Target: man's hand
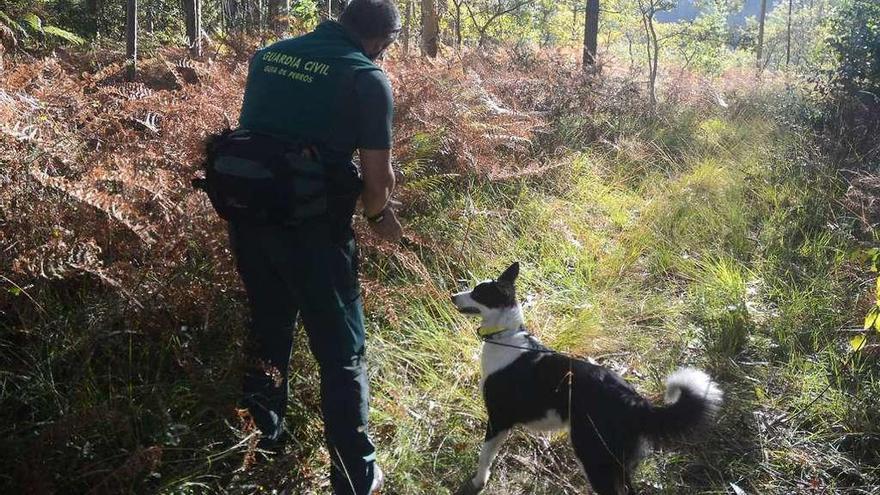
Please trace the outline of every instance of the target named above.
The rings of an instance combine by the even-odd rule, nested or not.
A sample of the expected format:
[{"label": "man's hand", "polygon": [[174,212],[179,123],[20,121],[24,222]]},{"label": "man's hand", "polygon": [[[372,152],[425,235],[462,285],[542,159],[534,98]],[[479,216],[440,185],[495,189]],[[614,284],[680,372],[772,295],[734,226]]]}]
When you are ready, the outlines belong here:
[{"label": "man's hand", "polygon": [[396,243],[400,241],[402,237],[402,228],[393,209],[389,206],[383,210],[381,221],[376,222],[368,221],[368,223],[372,231],[378,235],[382,239]]}]

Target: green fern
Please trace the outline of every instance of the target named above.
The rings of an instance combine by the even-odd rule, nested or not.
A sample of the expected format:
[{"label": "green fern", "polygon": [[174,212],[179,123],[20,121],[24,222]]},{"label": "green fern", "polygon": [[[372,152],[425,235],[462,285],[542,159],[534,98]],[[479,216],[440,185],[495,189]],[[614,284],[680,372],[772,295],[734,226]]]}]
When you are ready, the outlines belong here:
[{"label": "green fern", "polygon": [[458,176],[458,174],[450,173],[438,173],[433,170],[431,159],[417,157],[401,164],[400,168],[404,181],[404,187],[409,190],[430,193],[440,190],[449,180]]},{"label": "green fern", "polygon": [[84,39],[72,32],[56,26],[44,24],[41,18],[33,13],[26,14],[16,21],[4,12],[0,10],[0,28],[12,34],[13,43],[15,41],[14,34],[16,31],[24,38],[30,38],[30,32],[37,33],[45,37],[53,37],[68,43],[78,45],[85,43]]},{"label": "green fern", "polygon": [[15,30],[22,34],[26,34],[26,32],[22,26],[11,18],[4,12],[0,10],[0,23],[3,23],[7,27]]},{"label": "green fern", "polygon": [[43,27],[43,32],[48,35],[50,35],[63,40],[69,43],[76,45],[82,45],[85,41],[84,39],[73,33],[69,31],[59,28],[55,26],[48,25]]},{"label": "green fern", "polygon": [[403,177],[408,181],[423,175],[428,171],[429,167],[428,168],[429,161],[425,159],[417,157],[403,163],[400,166]]},{"label": "green fern", "polygon": [[31,30],[38,32],[43,32],[43,26],[42,21],[35,13],[28,13],[21,18],[20,22],[25,24],[31,28]]},{"label": "green fern", "polygon": [[444,185],[451,179],[459,176],[460,174],[446,173],[444,174],[437,174],[419,178],[406,183],[405,187],[408,189],[429,193],[435,192],[441,190]]}]

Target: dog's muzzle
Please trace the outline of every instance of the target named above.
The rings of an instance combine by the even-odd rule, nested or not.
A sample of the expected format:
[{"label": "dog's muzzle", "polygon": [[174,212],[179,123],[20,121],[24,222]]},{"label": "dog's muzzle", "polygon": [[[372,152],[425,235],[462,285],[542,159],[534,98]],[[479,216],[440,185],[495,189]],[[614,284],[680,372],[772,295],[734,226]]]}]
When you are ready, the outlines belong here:
[{"label": "dog's muzzle", "polygon": [[452,301],[458,311],[464,314],[480,314],[480,310],[478,308],[470,306],[462,306],[458,303],[456,295],[452,295],[451,298]]}]

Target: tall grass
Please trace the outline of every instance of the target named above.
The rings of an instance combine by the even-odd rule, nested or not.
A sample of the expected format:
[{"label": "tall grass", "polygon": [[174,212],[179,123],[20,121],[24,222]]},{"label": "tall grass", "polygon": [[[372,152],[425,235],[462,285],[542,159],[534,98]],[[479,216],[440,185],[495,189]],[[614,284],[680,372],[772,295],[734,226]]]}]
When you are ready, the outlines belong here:
[{"label": "tall grass", "polygon": [[[864,275],[850,254],[859,247],[853,223],[837,206],[846,184],[805,135],[780,124],[763,103],[736,99],[727,110],[691,102],[652,111],[630,99],[580,105],[584,81],[573,78],[558,95],[544,139],[555,151],[505,154],[473,136],[488,128],[483,122],[410,128],[400,151],[407,242],[399,247],[364,241],[363,275],[372,404],[371,428],[391,494],[447,494],[474,470],[486,420],[480,397],[476,322],[455,312],[447,295],[481,279],[495,276],[514,259],[524,266],[518,287],[529,329],[555,349],[599,359],[654,399],[660,395],[666,373],[683,364],[704,367],[720,380],[728,399],[715,429],[699,442],[650,455],[636,480],[643,493],[727,493],[732,482],[752,493],[872,492],[880,482],[877,429],[880,391],[876,362],[847,354],[845,329],[858,319]],[[3,315],[0,347],[4,436],[0,488],[35,491],[173,493],[250,493],[285,488],[296,494],[327,491],[316,370],[301,331],[297,337],[287,421],[297,441],[278,459],[253,458],[252,431],[236,412],[246,318],[243,296],[227,266],[210,253],[222,250],[222,231],[213,240],[203,233],[174,253],[184,261],[170,264],[168,278],[144,280],[137,306],[125,294],[76,279],[10,293],[15,309]],[[487,493],[581,494],[587,487],[562,435],[517,434],[499,456]],[[480,175],[464,159],[492,152],[492,171],[508,162],[514,172],[531,170],[529,160],[547,164],[545,173]],[[452,94],[459,83],[448,73],[440,85],[412,70],[401,75],[436,100]],[[468,112],[442,101],[443,122],[457,123]],[[417,95],[404,95],[405,118],[421,119]],[[199,290],[197,296],[177,299],[182,290]]]}]

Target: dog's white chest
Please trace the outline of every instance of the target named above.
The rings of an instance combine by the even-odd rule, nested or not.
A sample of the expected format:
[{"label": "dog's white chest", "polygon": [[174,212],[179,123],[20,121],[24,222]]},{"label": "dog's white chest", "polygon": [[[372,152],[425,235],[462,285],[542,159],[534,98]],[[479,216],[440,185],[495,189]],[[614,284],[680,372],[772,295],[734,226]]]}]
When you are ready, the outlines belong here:
[{"label": "dog's white chest", "polygon": [[498,340],[490,340],[483,343],[481,355],[481,361],[482,381],[484,382],[488,376],[508,366],[524,353],[527,352],[529,343],[524,333],[511,335],[513,336]]}]

